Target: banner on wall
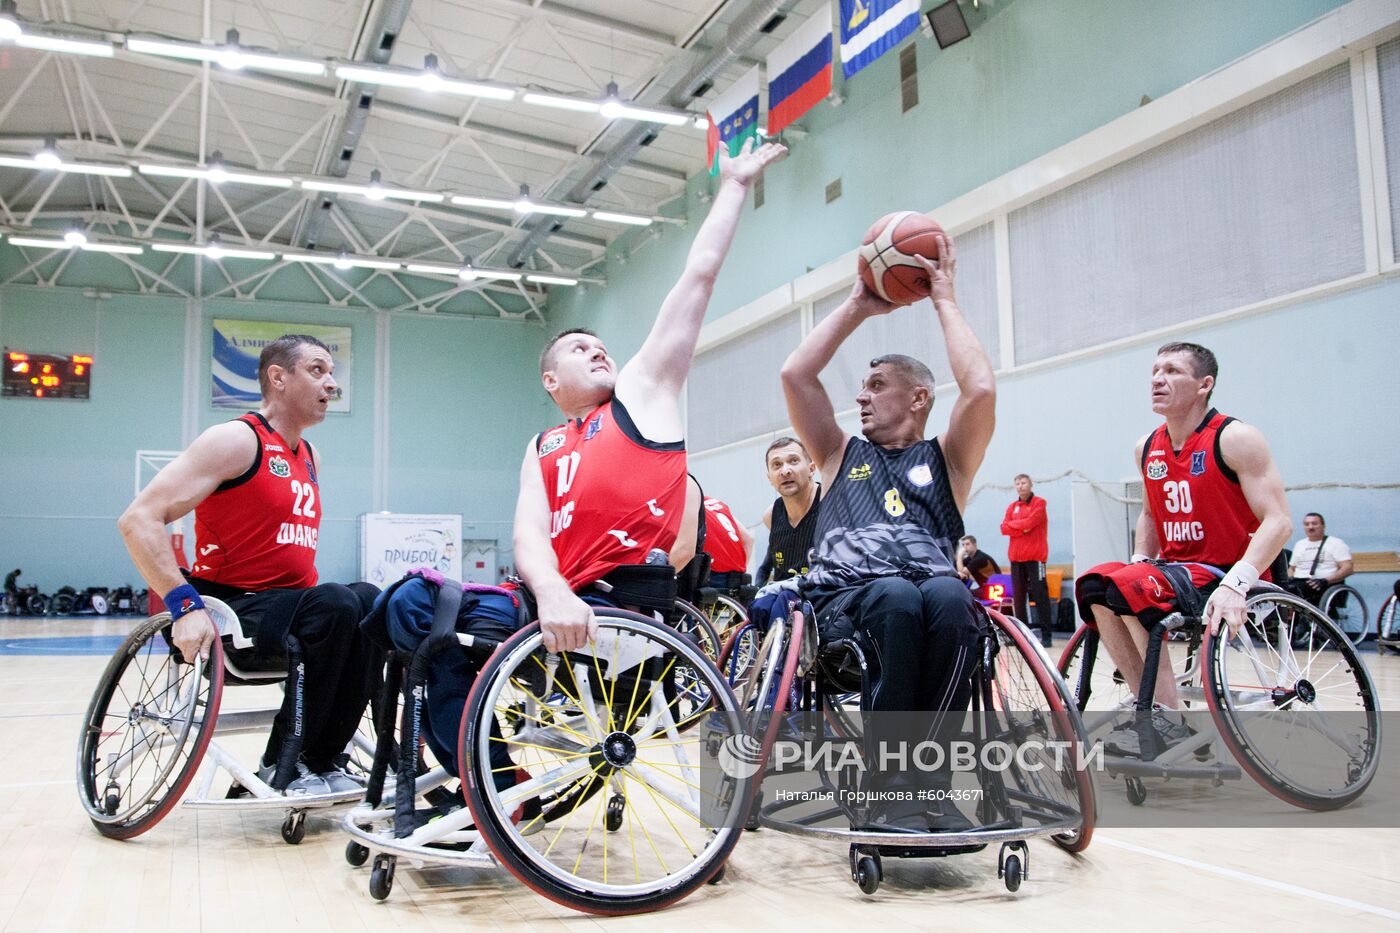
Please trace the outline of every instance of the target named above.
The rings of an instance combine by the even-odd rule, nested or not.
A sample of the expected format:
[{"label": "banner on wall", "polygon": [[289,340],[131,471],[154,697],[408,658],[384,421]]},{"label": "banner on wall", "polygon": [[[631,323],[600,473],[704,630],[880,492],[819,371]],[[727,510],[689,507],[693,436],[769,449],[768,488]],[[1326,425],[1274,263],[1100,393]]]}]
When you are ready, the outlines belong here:
[{"label": "banner on wall", "polygon": [[920,0],[839,0],[840,26],[840,46],[844,77],[849,78],[873,62],[917,30],[920,16]]},{"label": "banner on wall", "polygon": [[212,407],[243,410],[260,406],[261,398],[257,375],[259,356],[264,347],[285,334],[305,334],[319,339],[330,348],[335,368],[334,376],[339,388],[338,395],[328,404],[328,411],[346,413],[350,411],[351,362],[351,327],[221,319],[213,320],[211,371]]},{"label": "banner on wall", "polygon": [[361,553],[360,578],[384,589],[409,570],[427,566],[453,579],[461,580],[461,515],[366,513],[361,516]]}]

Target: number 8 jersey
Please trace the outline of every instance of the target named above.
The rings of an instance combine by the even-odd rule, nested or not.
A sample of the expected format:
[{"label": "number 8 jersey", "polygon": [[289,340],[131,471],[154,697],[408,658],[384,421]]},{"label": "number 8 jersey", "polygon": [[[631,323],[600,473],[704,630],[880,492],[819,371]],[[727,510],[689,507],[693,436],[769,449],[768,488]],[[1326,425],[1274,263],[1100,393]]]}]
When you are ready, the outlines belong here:
[{"label": "number 8 jersey", "polygon": [[223,483],[195,508],[196,544],[191,576],[251,592],[273,589],[304,589],[317,583],[315,562],[321,511],[321,505],[312,449],[304,438],[295,452],[258,412],[250,412],[236,420],[249,426],[257,438],[257,451],[252,466],[240,476]]},{"label": "number 8 jersey", "polygon": [[1173,451],[1165,422],[1150,435],[1143,449],[1141,467],[1144,480],[1144,499],[1159,537],[1161,558],[1172,561],[1205,563],[1224,568],[1241,559],[1259,523],[1247,501],[1234,471],[1222,460],[1219,437],[1225,426],[1235,420],[1211,409],[1197,429],[1187,438],[1180,451]]},{"label": "number 8 jersey", "polygon": [[683,442],[655,443],[642,437],[621,401],[614,398],[580,419],[573,419],[540,435],[535,445],[551,512],[551,538],[561,574],[575,591],[596,581],[620,565],[644,563],[647,553],[655,547],[669,552],[678,533],[686,496],[686,455]]}]

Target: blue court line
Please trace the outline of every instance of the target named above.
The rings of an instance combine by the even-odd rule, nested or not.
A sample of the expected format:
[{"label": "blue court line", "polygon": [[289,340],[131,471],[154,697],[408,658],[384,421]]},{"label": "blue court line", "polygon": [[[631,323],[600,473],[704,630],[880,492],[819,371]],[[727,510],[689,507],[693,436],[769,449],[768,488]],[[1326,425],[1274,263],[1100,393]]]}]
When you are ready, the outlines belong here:
[{"label": "blue court line", "polygon": [[97,656],[110,656],[125,640],[126,636],[120,635],[105,636],[68,636],[21,638],[0,640],[0,656],[13,655],[43,656],[62,655]]}]

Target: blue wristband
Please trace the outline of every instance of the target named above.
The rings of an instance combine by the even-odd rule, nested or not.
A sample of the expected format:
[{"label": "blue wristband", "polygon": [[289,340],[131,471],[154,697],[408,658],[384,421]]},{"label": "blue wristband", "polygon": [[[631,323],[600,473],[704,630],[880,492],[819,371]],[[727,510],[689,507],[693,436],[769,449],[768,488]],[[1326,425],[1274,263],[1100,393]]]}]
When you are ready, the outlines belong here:
[{"label": "blue wristband", "polygon": [[186,583],[173,589],[165,595],[163,601],[170,614],[172,623],[189,612],[205,608],[201,596],[192,585]]}]

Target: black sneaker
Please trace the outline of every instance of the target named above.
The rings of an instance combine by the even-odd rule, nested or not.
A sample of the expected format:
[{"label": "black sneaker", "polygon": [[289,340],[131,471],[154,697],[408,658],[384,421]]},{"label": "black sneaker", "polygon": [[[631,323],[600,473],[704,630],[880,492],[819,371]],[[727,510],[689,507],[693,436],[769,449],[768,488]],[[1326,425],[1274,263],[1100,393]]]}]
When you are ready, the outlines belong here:
[{"label": "black sneaker", "polygon": [[[1131,718],[1127,723],[1104,737],[1104,747],[1107,752],[1122,757],[1143,758],[1140,737]],[[1194,731],[1184,723],[1168,717],[1160,710],[1154,709],[1151,720],[1152,726],[1160,739],[1164,750],[1173,746],[1195,735]]]}]

